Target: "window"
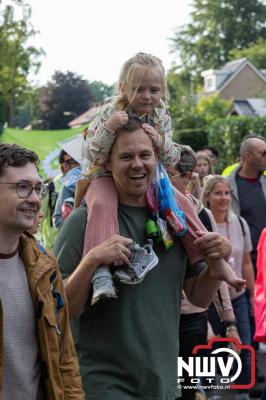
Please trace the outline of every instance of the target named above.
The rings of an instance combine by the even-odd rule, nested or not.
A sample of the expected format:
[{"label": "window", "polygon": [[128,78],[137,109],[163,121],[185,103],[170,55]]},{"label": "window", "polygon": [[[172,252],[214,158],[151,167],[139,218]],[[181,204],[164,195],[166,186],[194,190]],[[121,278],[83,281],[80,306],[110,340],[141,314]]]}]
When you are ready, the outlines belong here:
[{"label": "window", "polygon": [[215,80],[213,76],[211,77],[209,77],[205,78],[205,89],[206,91],[210,91],[215,89]]}]

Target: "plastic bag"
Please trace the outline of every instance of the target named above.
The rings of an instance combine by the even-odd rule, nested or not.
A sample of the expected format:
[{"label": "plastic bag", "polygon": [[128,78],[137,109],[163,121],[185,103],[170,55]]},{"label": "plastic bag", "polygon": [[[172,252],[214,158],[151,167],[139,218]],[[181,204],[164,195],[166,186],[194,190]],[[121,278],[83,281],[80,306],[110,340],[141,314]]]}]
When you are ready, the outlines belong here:
[{"label": "plastic bag", "polygon": [[183,236],[187,229],[184,212],[179,207],[176,201],[175,196],[171,182],[165,169],[161,162],[158,162],[156,172],[156,181],[158,189],[158,198],[159,210],[160,214],[165,220],[172,229],[174,236]]},{"label": "plastic bag", "polygon": [[172,237],[167,228],[167,226],[166,221],[165,221],[159,217],[158,217],[157,221],[157,225],[159,229],[160,233],[160,237],[162,238],[165,248],[168,250],[173,247],[174,243],[174,241]]}]

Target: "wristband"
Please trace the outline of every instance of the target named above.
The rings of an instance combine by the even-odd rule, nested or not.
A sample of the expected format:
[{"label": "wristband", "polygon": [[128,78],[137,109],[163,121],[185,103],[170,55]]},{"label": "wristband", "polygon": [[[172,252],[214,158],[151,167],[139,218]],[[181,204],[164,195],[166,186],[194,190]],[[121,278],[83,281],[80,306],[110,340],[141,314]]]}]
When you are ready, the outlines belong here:
[{"label": "wristband", "polygon": [[233,327],[237,327],[237,322],[235,318],[234,320],[228,321],[222,321],[223,328],[226,330],[226,329],[230,327],[230,328]]}]

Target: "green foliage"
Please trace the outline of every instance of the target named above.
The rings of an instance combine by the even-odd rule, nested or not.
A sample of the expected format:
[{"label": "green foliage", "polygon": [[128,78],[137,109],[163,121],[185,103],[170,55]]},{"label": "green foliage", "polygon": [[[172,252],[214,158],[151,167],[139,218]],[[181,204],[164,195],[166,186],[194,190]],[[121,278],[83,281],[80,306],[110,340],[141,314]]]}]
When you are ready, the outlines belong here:
[{"label": "green foliage", "polygon": [[169,107],[171,115],[174,133],[174,140],[181,144],[189,144],[196,152],[208,144],[208,128],[215,119],[226,116],[232,105],[232,102],[228,100],[223,100],[217,93],[207,97],[203,96],[197,97],[194,93],[193,86],[189,75],[183,71],[179,71],[173,68],[169,72],[167,76],[168,89],[170,96]]},{"label": "green foliage", "polygon": [[25,105],[18,107],[17,110],[15,117],[14,115],[13,124],[14,126],[20,128],[24,128],[29,125],[32,120],[31,110],[29,104],[25,104]]},{"label": "green foliage", "polygon": [[184,71],[181,71],[176,68],[172,68],[168,73],[167,77],[167,81],[170,98],[169,104],[169,108],[171,115],[175,141],[181,144],[189,144],[193,149],[197,150],[206,144],[205,120],[201,116],[195,112],[197,102],[197,98],[195,94],[193,84],[190,75]]},{"label": "green foliage", "polygon": [[229,52],[229,56],[231,60],[243,58],[247,58],[259,69],[265,69],[266,67],[266,40],[260,39],[255,43],[251,43],[247,48],[239,49],[233,49]]},{"label": "green foliage", "polygon": [[13,119],[13,126],[17,128],[21,128],[22,129],[29,125],[32,125],[32,127],[38,123],[39,110],[39,106],[40,88],[31,87],[24,92],[24,100],[23,104],[17,107],[15,115]]},{"label": "green foliage", "polygon": [[208,126],[214,121],[218,118],[225,117],[231,109],[233,104],[233,100],[226,100],[222,99],[218,93],[215,93],[208,96],[201,96],[199,100],[196,105],[195,111],[203,117],[205,121],[207,126]]},{"label": "green foliage", "polygon": [[[43,53],[43,51],[34,47],[28,43],[30,38],[34,36],[36,32],[32,27],[30,22],[31,14],[31,10],[30,6],[22,1],[14,1],[17,7],[15,12],[14,6],[8,5],[0,9],[0,95],[2,112],[0,116],[2,122],[7,121],[11,126],[18,106],[22,105],[25,99],[25,92],[28,88],[28,75],[30,71],[37,72],[40,65],[39,58]],[[19,18],[17,16],[21,14]]]},{"label": "green foliage", "polygon": [[182,71],[172,68],[167,75],[167,82],[170,99],[169,103],[169,107],[173,123],[173,127],[177,129],[181,129],[194,126],[193,122],[192,126],[188,125],[187,126],[188,122],[191,118],[194,119],[194,113],[197,99],[196,98],[190,77],[190,75]]},{"label": "green foliage", "polygon": [[44,129],[64,129],[68,127],[68,123],[76,117],[89,109],[93,105],[93,100],[88,82],[80,76],[72,72],[63,73],[59,71],[56,71],[47,86],[43,88],[40,98],[40,109],[39,120],[42,120],[42,125]]},{"label": "green foliage", "polygon": [[0,97],[0,136],[3,132],[3,128],[5,119],[4,111],[4,107],[3,100],[2,102]]},{"label": "green foliage", "polygon": [[177,28],[175,36],[173,39],[173,50],[176,51],[181,61],[182,68],[198,76],[202,70],[213,68],[217,68],[229,60],[229,51],[236,48],[246,48],[250,43],[254,43],[260,38],[266,41],[266,28],[265,24],[266,16],[265,0],[194,0],[192,5],[193,9],[190,15],[191,21],[187,24]]},{"label": "green foliage", "polygon": [[239,150],[242,139],[247,135],[260,135],[266,138],[266,117],[229,117],[227,118],[219,119],[213,122],[209,128],[209,145],[215,147],[219,152],[219,164],[218,169],[222,170],[226,166],[234,163],[239,155]]},{"label": "green foliage", "polygon": [[194,151],[198,151],[200,150],[207,145],[208,145],[208,133],[203,127],[202,129],[198,128],[190,128],[192,129],[188,129],[176,130],[175,133],[174,138],[177,143],[185,145],[189,145]]},{"label": "green foliage", "polygon": [[94,103],[103,103],[105,99],[112,96],[114,92],[114,88],[113,86],[109,86],[100,81],[93,81],[89,83],[90,90],[93,100]]}]

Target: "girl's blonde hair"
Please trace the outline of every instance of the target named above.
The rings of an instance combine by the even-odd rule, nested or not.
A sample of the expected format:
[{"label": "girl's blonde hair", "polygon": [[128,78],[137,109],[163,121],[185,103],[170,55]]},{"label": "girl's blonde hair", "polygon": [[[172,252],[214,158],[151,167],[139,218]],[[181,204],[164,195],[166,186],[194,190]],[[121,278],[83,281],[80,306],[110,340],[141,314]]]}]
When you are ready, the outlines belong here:
[{"label": "girl's blonde hair", "polygon": [[121,69],[119,78],[116,89],[116,95],[118,96],[116,102],[116,107],[121,110],[126,110],[128,107],[130,102],[134,97],[140,85],[148,71],[152,68],[156,68],[161,74],[161,82],[165,99],[168,95],[165,74],[165,70],[163,66],[162,62],[158,57],[148,54],[140,52],[125,62]]},{"label": "girl's blonde hair", "polygon": [[210,194],[213,190],[216,184],[219,183],[223,183],[227,185],[230,191],[232,190],[231,186],[227,179],[224,177],[220,175],[208,175],[203,178],[203,188],[201,198],[201,200],[204,206],[210,209],[210,205],[208,199]]},{"label": "girl's blonde hair", "polygon": [[196,154],[197,161],[198,163],[201,159],[202,160],[206,161],[209,165],[209,174],[213,175],[212,174],[214,173],[213,166],[211,159],[206,153],[202,151],[198,151]]}]

